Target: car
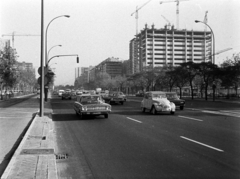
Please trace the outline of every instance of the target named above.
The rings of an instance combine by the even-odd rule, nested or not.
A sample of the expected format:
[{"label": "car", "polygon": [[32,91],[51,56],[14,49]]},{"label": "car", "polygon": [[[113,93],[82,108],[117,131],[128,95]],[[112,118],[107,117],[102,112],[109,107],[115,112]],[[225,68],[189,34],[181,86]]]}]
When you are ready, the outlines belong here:
[{"label": "car", "polygon": [[144,92],[142,92],[138,91],[135,95],[137,97],[143,97],[144,96]]},{"label": "car", "polygon": [[62,95],[64,92],[64,90],[59,90],[58,92],[58,96],[61,97],[62,97]]},{"label": "car", "polygon": [[82,94],[84,95],[78,96],[77,95],[77,99],[74,103],[73,107],[77,115],[79,115],[81,119],[82,118],[87,115],[92,115],[97,116],[102,115],[106,118],[108,118],[108,115],[111,111],[111,105],[108,104],[104,102],[104,101],[100,95]]},{"label": "car", "polygon": [[169,100],[169,101],[174,103],[176,107],[180,108],[180,110],[183,110],[185,106],[185,100],[179,98],[176,92],[165,92],[168,100]]},{"label": "car", "polygon": [[64,93],[62,93],[62,100],[66,99],[70,99],[71,101],[72,97],[72,93],[70,89],[67,89],[67,91],[66,89]]},{"label": "car", "polygon": [[147,91],[144,96],[142,101],[141,102],[141,108],[142,112],[146,112],[144,111],[149,110],[152,114],[156,114],[159,112],[169,112],[170,114],[174,114],[176,109],[176,107],[174,103],[169,101],[166,96],[165,92],[159,91]]},{"label": "car", "polygon": [[103,95],[103,99],[106,100],[104,101],[110,104],[115,103],[119,103],[123,105],[126,100],[126,96],[121,92],[110,92],[108,95],[104,96]]}]

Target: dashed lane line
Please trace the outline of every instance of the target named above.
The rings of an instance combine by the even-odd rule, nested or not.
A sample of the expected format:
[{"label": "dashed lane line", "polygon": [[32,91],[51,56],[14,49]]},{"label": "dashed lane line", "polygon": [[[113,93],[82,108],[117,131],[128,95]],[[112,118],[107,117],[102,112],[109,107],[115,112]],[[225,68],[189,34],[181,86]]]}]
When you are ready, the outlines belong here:
[{"label": "dashed lane line", "polygon": [[212,149],[220,152],[225,152],[222,150],[209,145],[196,141],[186,137],[182,136],[180,136],[181,138],[195,143],[201,145]]},{"label": "dashed lane line", "polygon": [[197,121],[202,122],[203,120],[198,119],[184,116],[179,116],[177,117],[188,119]]},{"label": "dashed lane line", "polygon": [[127,117],[127,119],[140,123],[142,123],[142,122],[129,117]]}]

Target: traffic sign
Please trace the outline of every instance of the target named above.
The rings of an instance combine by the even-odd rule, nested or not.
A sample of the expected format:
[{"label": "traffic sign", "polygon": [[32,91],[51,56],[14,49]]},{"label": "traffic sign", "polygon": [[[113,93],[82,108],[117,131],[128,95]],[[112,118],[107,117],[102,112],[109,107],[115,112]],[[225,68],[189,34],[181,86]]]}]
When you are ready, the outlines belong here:
[{"label": "traffic sign", "polygon": [[[47,67],[44,67],[44,75],[46,75],[48,71]],[[38,74],[41,75],[41,67],[39,67],[38,70]]]},{"label": "traffic sign", "polygon": [[[48,82],[48,79],[45,75],[44,80],[44,84],[45,86]],[[41,77],[39,77],[38,80],[37,79],[39,86],[41,83]]]}]

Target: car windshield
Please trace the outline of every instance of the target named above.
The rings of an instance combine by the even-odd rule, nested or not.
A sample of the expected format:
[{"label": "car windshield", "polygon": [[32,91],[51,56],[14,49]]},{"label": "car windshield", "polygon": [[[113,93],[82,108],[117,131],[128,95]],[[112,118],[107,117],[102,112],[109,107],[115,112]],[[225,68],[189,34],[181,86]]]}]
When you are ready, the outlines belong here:
[{"label": "car windshield", "polygon": [[99,103],[100,97],[98,96],[83,96],[81,99],[81,103],[84,104],[94,104]]},{"label": "car windshield", "polygon": [[166,95],[164,94],[153,94],[152,97],[155,98],[166,98]]},{"label": "car windshield", "polygon": [[166,94],[167,98],[172,99],[178,99],[178,98],[177,94]]}]

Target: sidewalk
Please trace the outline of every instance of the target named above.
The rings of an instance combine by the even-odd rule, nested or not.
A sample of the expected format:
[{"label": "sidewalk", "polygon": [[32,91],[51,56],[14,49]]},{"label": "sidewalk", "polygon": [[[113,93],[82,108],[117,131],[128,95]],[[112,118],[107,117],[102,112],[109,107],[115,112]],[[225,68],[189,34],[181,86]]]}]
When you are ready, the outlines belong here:
[{"label": "sidewalk", "polygon": [[53,125],[51,117],[52,111],[50,100],[44,104],[44,116],[42,117],[36,115],[31,124],[19,146],[15,152],[3,174],[1,179],[26,179],[30,178],[39,179],[57,179],[56,159],[54,151],[54,140]]}]

